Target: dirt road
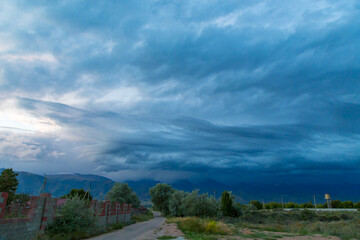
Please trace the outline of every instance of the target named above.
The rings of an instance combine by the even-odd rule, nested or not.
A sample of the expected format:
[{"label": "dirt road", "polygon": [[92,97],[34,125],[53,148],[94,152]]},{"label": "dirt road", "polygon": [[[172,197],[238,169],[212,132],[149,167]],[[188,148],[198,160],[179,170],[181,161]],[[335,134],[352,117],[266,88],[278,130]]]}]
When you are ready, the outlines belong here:
[{"label": "dirt road", "polygon": [[166,219],[163,217],[161,217],[159,213],[154,213],[154,217],[152,220],[145,222],[138,223],[130,225],[120,230],[119,230],[106,234],[96,237],[88,239],[90,240],[139,240],[152,239],[156,239],[156,235],[153,233],[156,232],[162,226]]}]

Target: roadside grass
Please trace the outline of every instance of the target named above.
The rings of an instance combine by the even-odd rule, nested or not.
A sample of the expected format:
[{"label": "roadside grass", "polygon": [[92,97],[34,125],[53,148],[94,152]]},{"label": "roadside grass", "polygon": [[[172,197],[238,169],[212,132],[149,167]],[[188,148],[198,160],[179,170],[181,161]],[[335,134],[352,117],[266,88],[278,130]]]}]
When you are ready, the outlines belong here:
[{"label": "roadside grass", "polygon": [[101,235],[102,234],[121,229],[125,226],[130,225],[127,223],[115,223],[113,224],[109,224],[105,226],[101,227],[97,227],[96,229],[92,229],[91,231],[77,231],[69,233],[57,234],[49,236],[48,234],[38,234],[31,240],[77,240],[84,239]]},{"label": "roadside grass", "polygon": [[100,226],[96,228],[92,229],[88,231],[77,231],[69,233],[63,233],[52,235],[47,234],[46,232],[37,234],[32,240],[77,240],[89,238],[98,236],[102,234],[111,232],[117,230],[119,230],[128,225],[135,223],[136,222],[131,221],[130,223],[117,223],[109,224],[105,226]]},{"label": "roadside grass", "polygon": [[175,239],[178,237],[170,236],[162,236],[158,237],[158,239]]},{"label": "roadside grass", "polygon": [[281,233],[289,233],[302,236],[318,234],[325,236],[336,236],[344,240],[356,239],[360,239],[360,217],[359,213],[343,213],[339,212],[333,213],[312,213],[304,212],[298,213],[270,212],[264,213],[254,212],[252,216],[251,213],[247,213],[243,216],[239,218],[237,223],[234,223],[236,229],[242,229],[246,228],[254,230]]},{"label": "roadside grass", "polygon": [[138,222],[142,222],[150,220],[154,217],[152,212],[150,212],[150,211],[145,214],[134,216],[132,216],[130,222],[126,223],[122,223],[122,222],[112,224],[108,224],[105,226],[95,226],[97,227],[91,229],[87,229],[87,231],[76,231],[68,233],[63,233],[52,235],[47,234],[46,230],[45,233],[36,235],[33,239],[34,240],[77,240],[84,239],[97,236],[117,230],[119,230],[128,225],[134,224],[134,223]]},{"label": "roadside grass", "polygon": [[230,235],[234,234],[233,230],[226,224],[222,222],[204,218],[192,217],[186,217],[182,218],[171,218],[167,219],[166,223],[176,223],[181,231],[184,233],[186,238],[194,240],[212,240],[219,239],[215,236],[222,235]]},{"label": "roadside grass", "polygon": [[137,215],[132,216],[131,219],[136,222],[143,222],[148,221],[154,218],[154,216],[153,212],[149,211],[148,210],[145,214]]},{"label": "roadside grass", "polygon": [[292,213],[283,212],[254,212],[252,213],[246,213],[242,216],[238,218],[230,218],[223,221],[216,221],[212,219],[192,217],[174,218],[167,219],[167,223],[176,223],[181,231],[184,233],[186,238],[196,240],[210,240],[222,238],[230,239],[236,236],[247,238],[270,240],[279,239],[287,237],[306,236],[312,236],[318,234],[325,237],[336,236],[343,240],[360,239],[360,213],[327,213],[291,212]]}]

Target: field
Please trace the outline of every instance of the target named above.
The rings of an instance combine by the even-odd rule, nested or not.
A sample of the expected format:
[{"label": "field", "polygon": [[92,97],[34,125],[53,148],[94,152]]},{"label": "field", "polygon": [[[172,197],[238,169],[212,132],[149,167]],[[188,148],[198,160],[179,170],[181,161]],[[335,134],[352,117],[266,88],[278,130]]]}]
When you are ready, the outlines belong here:
[{"label": "field", "polygon": [[285,240],[290,239],[311,239],[315,240],[324,239],[342,239],[346,240],[353,239],[360,239],[360,214],[357,212],[325,212],[317,213],[310,211],[294,211],[290,212],[274,211],[253,211],[246,212],[238,218],[225,218],[221,220],[194,217],[178,218],[169,218],[167,222],[172,222],[177,223],[178,227],[184,232],[187,238],[196,240],[235,239],[281,239]]}]

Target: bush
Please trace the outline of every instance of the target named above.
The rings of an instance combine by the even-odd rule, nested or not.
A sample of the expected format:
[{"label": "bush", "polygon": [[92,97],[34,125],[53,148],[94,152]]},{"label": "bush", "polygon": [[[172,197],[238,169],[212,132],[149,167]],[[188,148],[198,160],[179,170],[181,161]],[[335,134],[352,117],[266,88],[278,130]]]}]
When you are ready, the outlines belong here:
[{"label": "bush", "polygon": [[180,222],[179,226],[182,231],[186,232],[203,233],[204,233],[206,229],[204,225],[204,224],[201,223],[199,218],[193,217],[187,217],[189,218],[185,218]]},{"label": "bush", "polygon": [[182,205],[182,209],[184,209],[184,215],[187,216],[210,217],[216,217],[219,209],[219,205],[217,201],[213,197],[209,197],[208,194],[200,194],[199,195],[198,190],[193,191],[193,192],[186,194],[185,198],[183,200]]},{"label": "bush", "polygon": [[87,202],[82,200],[78,197],[73,198],[68,200],[62,207],[60,211],[60,216],[56,218],[54,222],[49,225],[46,229],[46,234],[55,238],[56,235],[65,236],[70,233],[73,237],[64,239],[80,239],[92,233],[96,229],[95,220],[93,213],[89,210]]},{"label": "bush", "polygon": [[190,238],[196,234],[204,235],[205,234],[219,234],[224,235],[231,234],[233,233],[231,229],[225,224],[221,222],[217,222],[213,220],[206,219],[202,219],[197,217],[187,217],[183,218],[177,218],[173,220],[178,223],[179,228]]},{"label": "bush", "polygon": [[260,210],[264,207],[263,206],[259,201],[255,200],[251,201],[250,200],[249,206],[251,204],[252,205],[258,209],[259,210]]},{"label": "bush", "polygon": [[217,225],[216,221],[210,221],[207,225],[205,231],[207,233],[216,233],[217,231]]}]

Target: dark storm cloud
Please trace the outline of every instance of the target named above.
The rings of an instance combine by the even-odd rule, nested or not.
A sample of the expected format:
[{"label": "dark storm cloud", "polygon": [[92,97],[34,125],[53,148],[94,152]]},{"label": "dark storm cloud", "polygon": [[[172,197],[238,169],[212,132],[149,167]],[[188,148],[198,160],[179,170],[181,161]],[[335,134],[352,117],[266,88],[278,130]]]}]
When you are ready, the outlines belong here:
[{"label": "dark storm cloud", "polygon": [[[41,133],[41,142],[45,147],[30,156],[45,164],[51,157],[43,157],[50,151],[66,162],[64,154],[75,155],[82,161],[91,163],[85,171],[115,172],[133,171],[157,173],[197,174],[207,177],[215,174],[228,180],[240,173],[244,175],[306,175],[358,171],[360,127],[360,55],[356,53],[360,48],[360,9],[357,1],[340,2],[336,1],[264,1],[180,1],[136,1],[122,2],[74,1],[42,2],[9,1],[2,4],[3,14],[0,25],[3,49],[0,46],[0,91],[4,110],[13,103],[8,99],[16,99],[16,109],[23,110],[32,118],[39,119],[39,124],[51,125],[57,132],[50,137]],[[54,139],[63,139],[61,147]],[[39,139],[38,132],[29,138]],[[70,151],[68,146],[78,146]]]}]

